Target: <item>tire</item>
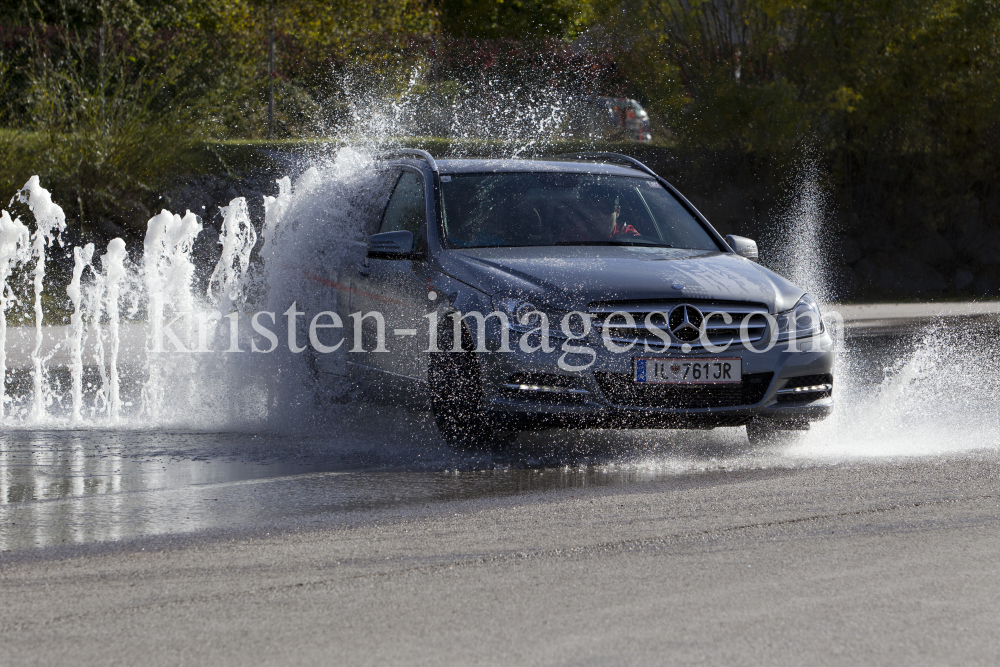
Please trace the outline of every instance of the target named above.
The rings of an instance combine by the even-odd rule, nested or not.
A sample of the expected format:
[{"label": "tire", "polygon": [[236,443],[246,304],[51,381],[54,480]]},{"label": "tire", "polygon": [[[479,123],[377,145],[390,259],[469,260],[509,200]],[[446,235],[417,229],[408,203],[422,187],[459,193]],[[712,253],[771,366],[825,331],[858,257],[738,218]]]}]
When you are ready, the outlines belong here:
[{"label": "tire", "polygon": [[752,421],[746,425],[747,439],[752,446],[785,445],[791,444],[800,439],[803,431],[808,430],[808,423],[804,428],[800,425],[788,425],[784,429],[782,422]]},{"label": "tire", "polygon": [[[475,353],[468,350],[472,347],[471,336],[466,340],[468,332],[463,329],[463,351],[431,353],[428,371],[428,381],[431,391],[432,407],[439,432],[450,447],[463,452],[482,450],[495,451],[503,448],[511,440],[511,434],[487,417],[482,410],[482,394],[480,365]],[[439,350],[452,349],[452,332],[443,328],[439,335]]]}]

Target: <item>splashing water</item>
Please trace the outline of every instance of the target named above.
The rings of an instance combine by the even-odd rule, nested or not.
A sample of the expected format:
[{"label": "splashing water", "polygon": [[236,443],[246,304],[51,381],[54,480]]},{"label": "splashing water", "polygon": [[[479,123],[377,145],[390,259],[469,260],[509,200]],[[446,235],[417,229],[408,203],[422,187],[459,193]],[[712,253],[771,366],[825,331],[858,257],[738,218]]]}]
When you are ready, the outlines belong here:
[{"label": "splashing water", "polygon": [[237,198],[221,210],[223,216],[222,233],[222,254],[209,281],[209,296],[216,288],[221,311],[228,314],[234,307],[238,309],[245,304],[247,281],[246,273],[250,262],[250,254],[257,241],[257,237],[249,218],[246,202],[243,198]]},{"label": "splashing water", "polygon": [[[995,335],[996,322],[970,327],[966,322],[950,324],[943,320],[931,324],[914,336],[909,346],[875,358],[860,347],[865,343],[841,336],[834,372],[836,409],[828,420],[813,424],[810,432],[785,453],[791,456],[814,458],[943,454],[952,451],[1000,447],[1000,416],[995,407],[1000,395],[1000,381],[991,370],[1000,356],[1000,348]],[[824,173],[816,156],[809,149],[797,163],[788,205],[781,216],[778,233],[771,239],[776,251],[772,264],[776,270],[815,297],[826,313],[836,313],[835,294],[828,251],[831,245],[830,200],[822,185]],[[883,379],[874,385],[862,379],[869,374],[874,360]],[[884,357],[897,356],[895,363]]]},{"label": "splashing water", "polygon": [[[458,87],[442,93],[436,84],[428,84],[425,69],[416,67],[401,91],[393,91],[395,82],[382,82],[375,76],[346,76],[339,82],[349,102],[351,125],[347,133],[350,145],[374,152],[383,146],[392,146],[402,137],[433,136],[486,141],[504,146],[504,157],[518,157],[555,139],[565,136],[570,112],[583,96],[549,81],[536,81],[531,84],[513,85],[497,80],[474,80],[451,83]],[[472,151],[490,150],[488,146],[472,143]]]},{"label": "splashing water", "polygon": [[[370,152],[349,147],[341,149],[331,158],[320,161],[300,176],[294,184],[287,178],[279,179],[279,195],[266,198],[261,257],[264,263],[263,282],[266,286],[263,310],[279,317],[290,312],[315,313],[335,310],[346,295],[344,288],[351,276],[337,273],[350,246],[365,242],[365,224],[380,199],[372,193],[369,175],[376,166]],[[286,424],[316,424],[328,410],[330,394],[342,391],[340,380],[346,372],[343,349],[329,355],[314,356],[306,349],[307,323],[296,316],[297,327],[288,335],[296,344],[280,346],[263,357],[273,381],[269,389],[269,404],[284,406],[279,421]],[[317,399],[328,404],[323,410],[316,410]]]},{"label": "splashing water", "polygon": [[[897,362],[883,370],[883,381],[865,388],[857,379],[855,367],[838,376],[837,409],[828,421],[814,425],[810,435],[791,452],[822,458],[839,458],[920,455],[939,455],[960,451],[1000,448],[1000,413],[996,408],[1000,390],[1000,382],[994,370],[1000,350],[996,337],[996,323],[972,327],[966,325],[952,326],[939,322],[926,328]],[[856,354],[849,350],[845,356],[852,357]]]},{"label": "splashing water", "polygon": [[21,223],[19,219],[11,219],[8,211],[0,211],[0,420],[4,417],[6,400],[7,346],[7,311],[14,296],[8,280],[14,267],[28,260],[29,231],[27,227]]},{"label": "splashing water", "polygon": [[[194,330],[195,300],[193,294],[195,267],[191,257],[194,241],[203,228],[195,215],[189,212],[182,217],[164,210],[149,221],[144,242],[143,271],[148,303],[147,307],[149,322],[147,348],[150,352],[148,359],[148,378],[144,389],[145,411],[152,422],[157,423],[161,418],[161,407],[163,403],[163,389],[167,382],[164,358],[164,336],[168,337],[176,349],[190,351],[196,350]],[[181,364],[188,377],[176,378],[188,387],[188,402],[196,393],[195,379],[196,371],[190,359],[174,360],[174,365]],[[174,327],[180,319],[186,319],[186,325],[175,331]]]},{"label": "splashing water", "polygon": [[834,299],[828,254],[829,242],[830,208],[829,197],[822,185],[823,171],[817,158],[808,150],[796,163],[794,176],[790,180],[789,199],[779,217],[778,232],[769,240],[773,248],[773,256],[769,262],[776,271],[809,293],[821,304],[830,304]]},{"label": "splashing water", "polygon": [[[0,343],[6,340],[5,310],[14,295],[8,283],[14,269],[35,259],[35,345],[31,356],[33,388],[30,395],[11,396],[3,423],[31,426],[90,425],[135,428],[175,427],[214,429],[267,428],[282,431],[339,419],[346,430],[356,409],[331,410],[331,399],[349,400],[342,354],[310,355],[306,319],[295,316],[289,336],[300,346],[275,345],[266,352],[249,335],[255,322],[279,330],[284,315],[336,310],[349,278],[335,273],[349,244],[364,242],[364,224],[375,201],[368,177],[378,148],[422,122],[417,103],[405,95],[392,106],[360,95],[352,105],[357,133],[375,138],[313,157],[313,164],[296,179],[279,178],[276,197],[266,197],[260,248],[244,199],[236,198],[223,211],[220,255],[205,292],[197,293],[192,249],[203,228],[197,216],[163,211],[150,219],[140,261],[131,264],[124,241],[115,238],[95,262],[96,249],[76,248],[69,294],[72,311],[68,340],[71,376],[69,412],[55,399],[46,411],[46,398],[59,392],[48,386],[40,348],[43,335],[41,300],[46,252],[65,225],[65,216],[34,177],[21,192],[22,201],[30,204],[39,229],[28,239],[28,228],[4,212],[0,225]],[[843,347],[837,361],[836,413],[779,454],[782,460],[939,453],[981,447],[1000,447],[1000,421],[994,407],[1000,388],[987,371],[1000,351],[991,336],[940,325],[924,332],[875,385],[861,380],[861,354]],[[807,156],[798,165],[777,246],[776,269],[830,308],[834,297],[827,258],[829,204],[818,163]],[[512,153],[522,153],[557,132],[568,97],[551,90],[533,101],[494,99],[485,124],[506,128],[483,133],[512,142]],[[471,102],[451,109],[447,122],[452,136],[463,136],[483,127],[483,108]],[[89,391],[82,379],[88,368],[99,374],[99,388]],[[731,446],[733,433],[726,431],[717,437]],[[668,433],[658,436],[671,442],[678,437]],[[370,113],[377,108],[390,108],[386,114]]]},{"label": "splashing water", "polygon": [[112,424],[117,423],[120,418],[122,403],[120,395],[120,381],[118,365],[118,359],[120,348],[120,317],[119,302],[121,283],[125,273],[126,246],[122,239],[116,238],[109,243],[107,251],[101,258],[105,281],[106,297],[106,306],[109,323],[110,340],[108,402],[110,420]]},{"label": "splashing water", "polygon": [[[235,198],[222,210],[221,253],[203,294],[196,293],[193,246],[203,227],[196,215],[163,211],[149,220],[140,260],[131,263],[125,241],[116,237],[101,254],[90,244],[72,249],[73,269],[67,290],[70,326],[52,350],[43,353],[43,342],[59,330],[42,320],[41,297],[45,284],[45,250],[65,224],[65,216],[34,177],[19,195],[31,206],[37,229],[29,238],[27,227],[4,211],[0,227],[0,277],[3,281],[3,313],[16,295],[9,281],[14,269],[30,260],[34,262],[35,336],[31,354],[33,391],[9,397],[13,409],[3,416],[4,423],[28,426],[95,425],[153,428],[165,426],[219,429],[307,424],[319,418],[315,403],[319,384],[328,390],[330,372],[343,375],[343,358],[318,359],[302,345],[261,350],[249,330],[251,311],[264,310],[265,323],[272,331],[287,311],[312,313],[336,308],[341,292],[335,272],[347,243],[362,241],[363,220],[371,215],[370,176],[375,163],[367,152],[346,148],[312,166],[295,181],[280,178],[278,196],[267,198],[260,261],[253,260],[257,239],[245,199]],[[58,381],[50,387],[48,380],[64,366],[44,366],[60,348],[68,353],[69,386],[65,396]],[[87,371],[100,376],[96,387],[83,381]],[[0,341],[6,341],[6,318],[0,320]],[[307,331],[296,330],[294,341],[308,341]],[[299,330],[309,324],[300,317],[294,321]]]},{"label": "splashing water", "polygon": [[[316,150],[310,167],[297,178],[278,178],[278,196],[265,198],[265,217],[259,245],[245,199],[233,199],[223,211],[219,258],[204,289],[195,289],[194,243],[202,234],[201,221],[190,213],[163,211],[150,219],[142,248],[127,247],[117,238],[105,248],[73,248],[70,254],[73,269],[68,288],[69,327],[56,327],[51,313],[43,320],[41,297],[45,287],[45,252],[65,227],[65,216],[34,176],[18,196],[34,213],[34,234],[22,245],[0,250],[7,277],[31,259],[35,265],[35,341],[30,357],[32,388],[13,382],[6,402],[0,402],[0,422],[5,426],[40,428],[75,426],[121,429],[289,430],[335,424],[338,430],[357,433],[373,410],[338,404],[351,398],[343,353],[317,355],[308,350],[308,318],[293,318],[292,347],[280,343],[267,352],[251,331],[258,322],[282,336],[283,315],[336,310],[350,277],[336,274],[347,246],[364,241],[364,225],[374,204],[369,177],[380,149],[397,145],[400,137],[439,131],[450,137],[486,138],[518,156],[559,135],[572,96],[552,85],[499,88],[493,81],[465,82],[465,92],[452,100],[418,94],[424,72],[415,71],[407,90],[387,94],[360,78],[347,97],[354,124],[331,143],[347,146],[334,151],[327,147]],[[409,423],[389,426],[395,442],[417,439],[425,453],[427,433]],[[19,286],[13,278],[1,304],[6,306]],[[13,361],[18,373],[27,368],[28,358]],[[0,343],[8,331],[5,320],[0,322]],[[381,417],[396,414],[380,407],[373,412]]]},{"label": "splashing water", "polygon": [[85,329],[83,320],[81,282],[83,272],[91,263],[94,252],[94,247],[93,243],[88,243],[82,248],[74,247],[74,267],[71,282],[67,290],[73,309],[70,328],[71,354],[72,408],[71,424],[79,424],[82,419],[81,411],[82,407],[83,383],[83,363],[82,354]]},{"label": "splashing water", "polygon": [[31,178],[17,195],[18,200],[28,205],[36,219],[36,229],[32,236],[32,253],[36,260],[34,272],[34,310],[36,325],[35,344],[31,356],[33,368],[32,373],[34,393],[31,413],[34,420],[41,421],[45,414],[45,375],[40,351],[43,343],[43,319],[42,296],[46,266],[46,248],[51,246],[57,237],[61,247],[62,243],[60,234],[66,227],[65,214],[62,208],[53,202],[49,191],[41,187],[37,174]]}]

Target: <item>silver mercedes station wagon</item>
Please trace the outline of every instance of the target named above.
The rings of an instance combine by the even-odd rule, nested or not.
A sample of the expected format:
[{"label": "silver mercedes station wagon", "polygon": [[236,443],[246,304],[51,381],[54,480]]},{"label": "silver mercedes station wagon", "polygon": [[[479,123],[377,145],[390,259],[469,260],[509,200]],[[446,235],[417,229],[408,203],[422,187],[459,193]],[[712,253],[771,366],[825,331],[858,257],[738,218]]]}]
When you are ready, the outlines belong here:
[{"label": "silver mercedes station wagon", "polygon": [[545,428],[704,428],[745,425],[751,442],[764,442],[829,416],[833,406],[833,341],[814,300],[800,288],[757,263],[757,245],[746,237],[722,236],[676,189],[640,162],[622,155],[597,153],[542,159],[435,159],[424,151],[406,150],[384,161],[385,195],[351,270],[350,305],[359,339],[348,362],[363,385],[393,400],[422,400],[432,407],[441,433],[455,447],[479,447],[525,430]]}]

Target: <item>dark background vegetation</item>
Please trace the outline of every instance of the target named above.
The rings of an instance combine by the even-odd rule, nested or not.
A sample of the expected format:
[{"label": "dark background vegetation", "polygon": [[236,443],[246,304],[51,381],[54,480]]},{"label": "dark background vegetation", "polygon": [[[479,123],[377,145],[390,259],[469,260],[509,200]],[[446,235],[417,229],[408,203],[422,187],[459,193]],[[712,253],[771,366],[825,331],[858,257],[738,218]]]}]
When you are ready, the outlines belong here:
[{"label": "dark background vegetation", "polygon": [[[150,214],[159,206],[263,190],[275,150],[300,149],[324,137],[348,135],[366,113],[362,100],[427,99],[442,105],[487,104],[490,93],[511,108],[545,103],[531,91],[556,90],[565,95],[620,95],[638,98],[652,114],[654,145],[618,144],[610,147],[645,159],[690,195],[721,230],[767,238],[786,202],[796,163],[807,153],[819,163],[830,205],[826,226],[844,298],[1000,295],[1000,103],[1000,0],[484,0],[274,0],[0,0],[0,190],[6,200],[36,172],[67,211],[73,238],[140,237]],[[439,151],[504,150],[504,144],[461,143],[478,128],[435,125],[432,118],[421,133],[451,135],[452,139],[403,139]],[[275,136],[267,138],[268,32],[273,25],[276,37]],[[555,140],[532,149],[553,152],[583,145]],[[211,201],[203,211],[213,223]]]}]

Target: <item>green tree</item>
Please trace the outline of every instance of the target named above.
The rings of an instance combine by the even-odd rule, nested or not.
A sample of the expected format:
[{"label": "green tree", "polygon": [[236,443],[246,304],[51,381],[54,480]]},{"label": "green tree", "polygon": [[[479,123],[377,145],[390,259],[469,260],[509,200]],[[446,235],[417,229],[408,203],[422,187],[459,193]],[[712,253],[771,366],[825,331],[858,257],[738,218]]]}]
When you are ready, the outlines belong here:
[{"label": "green tree", "polygon": [[448,34],[459,37],[480,38],[503,38],[526,39],[550,38],[572,40],[591,24],[595,17],[591,0],[441,0],[441,29]]},{"label": "green tree", "polygon": [[642,85],[653,106],[682,139],[710,147],[735,143],[746,148],[782,148],[804,135],[816,135],[831,148],[855,141],[888,149],[917,149],[974,144],[996,116],[1000,2],[989,0],[626,0],[598,6],[604,40],[626,44],[621,58]]},{"label": "green tree", "polygon": [[788,80],[785,70],[788,59],[805,49],[807,16],[801,2],[790,0],[627,0],[599,6],[602,39],[625,45],[620,49],[622,64],[636,79],[639,87],[653,111],[681,140],[708,146],[738,145],[748,148],[777,147],[809,129],[809,119],[795,83]]}]

